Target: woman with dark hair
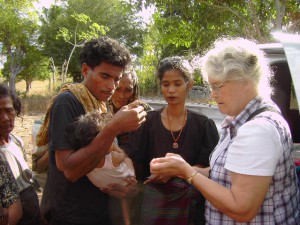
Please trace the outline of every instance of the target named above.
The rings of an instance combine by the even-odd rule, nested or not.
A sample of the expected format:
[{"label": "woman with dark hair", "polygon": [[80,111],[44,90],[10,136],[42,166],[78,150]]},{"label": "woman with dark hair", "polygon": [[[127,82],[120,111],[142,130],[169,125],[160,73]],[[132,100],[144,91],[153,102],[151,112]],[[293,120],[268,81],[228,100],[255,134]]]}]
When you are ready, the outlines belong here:
[{"label": "woman with dark hair", "polygon": [[136,131],[130,133],[128,143],[124,145],[124,150],[134,162],[144,165],[144,173],[142,177],[145,181],[143,205],[142,206],[141,224],[180,224],[184,225],[191,224],[205,224],[204,217],[204,198],[193,187],[190,183],[182,179],[171,176],[150,175],[149,163],[153,158],[162,157],[168,152],[171,152],[179,154],[192,165],[195,170],[199,168],[208,166],[209,156],[218,141],[218,131],[213,121],[205,116],[196,112],[188,110],[185,104],[186,98],[189,91],[193,85],[193,71],[189,62],[181,57],[176,56],[163,59],[160,63],[158,69],[158,77],[160,84],[162,94],[168,104],[164,107],[160,109],[148,112],[145,123]]},{"label": "woman with dark hair", "polygon": [[24,145],[22,140],[18,137],[12,134],[14,127],[15,117],[21,113],[21,103],[19,98],[10,92],[7,86],[3,84],[0,84],[0,108],[1,112],[0,117],[0,157],[7,162],[11,170],[16,181],[18,191],[20,196],[20,200],[22,205],[23,215],[21,219],[18,223],[19,225],[28,224],[35,225],[40,225],[41,222],[38,197],[33,186],[32,179],[32,172],[27,164],[23,149]]}]

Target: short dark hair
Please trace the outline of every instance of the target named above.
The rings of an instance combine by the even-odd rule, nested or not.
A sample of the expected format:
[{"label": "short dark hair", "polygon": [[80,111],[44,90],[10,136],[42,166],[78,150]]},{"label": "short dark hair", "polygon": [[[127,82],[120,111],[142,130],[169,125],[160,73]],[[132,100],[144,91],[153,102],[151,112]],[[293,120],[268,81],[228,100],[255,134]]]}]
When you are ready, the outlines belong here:
[{"label": "short dark hair", "polygon": [[128,49],[117,41],[113,39],[105,36],[93,39],[85,44],[80,53],[80,61],[81,65],[85,63],[93,69],[97,66],[102,62],[106,62],[119,67],[125,68],[131,61],[130,53]]},{"label": "short dark hair", "polygon": [[12,100],[14,109],[15,109],[17,117],[18,116],[19,116],[21,112],[22,106],[20,99],[13,93],[12,93],[7,85],[3,83],[0,83],[0,98],[6,97],[10,97]]},{"label": "short dark hair", "polygon": [[74,150],[77,150],[89,144],[97,135],[104,127],[108,121],[112,118],[112,114],[110,113],[100,113],[99,111],[95,110],[79,117],[73,122],[69,124],[66,128],[67,138],[69,142]]}]

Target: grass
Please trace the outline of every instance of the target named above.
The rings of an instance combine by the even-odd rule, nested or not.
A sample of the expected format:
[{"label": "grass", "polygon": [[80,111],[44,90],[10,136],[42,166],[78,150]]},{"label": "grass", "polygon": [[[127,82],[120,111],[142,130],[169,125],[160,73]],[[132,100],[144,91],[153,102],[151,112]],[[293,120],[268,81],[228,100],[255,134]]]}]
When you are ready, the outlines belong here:
[{"label": "grass", "polygon": [[21,81],[16,84],[16,89],[21,99],[23,109],[22,110],[23,114],[30,115],[35,115],[43,113],[45,113],[51,100],[55,94],[54,93],[53,91],[49,91],[49,82],[47,81],[33,81],[31,87],[30,91],[26,94],[26,85],[25,81]]},{"label": "grass", "polygon": [[[45,94],[49,92],[49,81],[33,81],[31,87],[30,91],[26,94],[29,95],[47,95]],[[26,83],[23,79],[21,82],[16,83],[16,90],[21,93],[25,93],[26,89]]]}]

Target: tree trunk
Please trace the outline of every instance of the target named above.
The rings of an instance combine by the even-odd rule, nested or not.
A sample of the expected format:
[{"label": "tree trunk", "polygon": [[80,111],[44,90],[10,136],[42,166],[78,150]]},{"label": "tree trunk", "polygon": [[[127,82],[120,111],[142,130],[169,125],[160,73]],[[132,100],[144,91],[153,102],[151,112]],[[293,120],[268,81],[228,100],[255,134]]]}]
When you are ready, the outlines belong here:
[{"label": "tree trunk", "polygon": [[16,90],[15,81],[16,74],[12,74],[9,80],[9,84],[10,90],[12,94],[16,94]]},{"label": "tree trunk", "polygon": [[26,93],[28,93],[30,91],[31,87],[32,81],[30,81],[26,80]]},{"label": "tree trunk", "polygon": [[16,94],[16,87],[15,85],[16,77],[25,67],[21,65],[19,60],[23,55],[24,53],[20,51],[16,50],[17,51],[13,53],[12,51],[9,52],[10,64],[10,70],[11,76],[9,80],[9,84],[11,92],[11,93]]},{"label": "tree trunk", "polygon": [[66,80],[68,69],[69,63],[73,54],[74,51],[76,47],[76,45],[74,45],[70,54],[67,62],[66,65],[64,73],[64,77]]},{"label": "tree trunk", "polygon": [[[55,82],[56,68],[53,58],[52,57],[50,58],[52,65],[51,64],[52,76],[52,89],[54,92],[55,86]],[[51,77],[49,80],[50,84],[51,82]]]},{"label": "tree trunk", "polygon": [[275,16],[274,30],[279,31],[282,29],[282,22],[285,14],[286,6],[286,2],[284,1],[275,0],[276,18]]}]

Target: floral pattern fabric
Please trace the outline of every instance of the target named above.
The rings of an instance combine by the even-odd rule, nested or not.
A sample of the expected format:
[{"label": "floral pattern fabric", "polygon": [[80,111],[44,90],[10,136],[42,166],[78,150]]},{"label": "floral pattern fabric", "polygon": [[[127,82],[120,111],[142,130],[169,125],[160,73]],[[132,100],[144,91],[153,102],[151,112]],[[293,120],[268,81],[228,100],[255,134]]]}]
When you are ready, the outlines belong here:
[{"label": "floral pattern fabric", "polygon": [[16,201],[19,197],[15,180],[13,176],[9,166],[7,162],[2,159],[4,158],[0,157],[0,206],[7,208]]}]

